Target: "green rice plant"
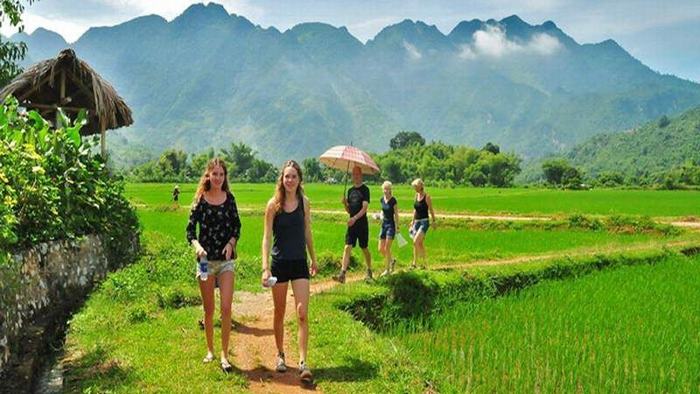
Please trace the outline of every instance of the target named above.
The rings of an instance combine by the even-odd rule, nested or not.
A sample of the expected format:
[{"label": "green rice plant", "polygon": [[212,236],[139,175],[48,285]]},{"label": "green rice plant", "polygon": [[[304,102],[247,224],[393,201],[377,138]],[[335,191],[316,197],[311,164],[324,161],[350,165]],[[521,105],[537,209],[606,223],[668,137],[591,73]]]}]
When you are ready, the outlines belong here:
[{"label": "green rice plant", "polygon": [[[509,214],[518,216],[545,215],[563,216],[575,214],[596,215],[646,215],[656,217],[670,217],[700,216],[700,190],[641,190],[619,189],[596,189],[585,191],[557,190],[538,188],[474,188],[468,187],[446,188],[430,188],[426,190],[432,195],[436,213]],[[132,201],[152,205],[171,204],[171,193],[174,184],[126,184],[126,194]],[[275,187],[270,184],[231,184],[240,208],[263,210]],[[314,209],[343,211],[340,199],[343,192],[341,185],[307,184],[305,189]],[[409,185],[394,185],[394,194],[397,198],[399,212],[411,213],[415,193]],[[189,207],[197,185],[181,184],[180,206]],[[378,203],[381,192],[379,185],[369,185],[371,193],[370,212],[379,211]]]},{"label": "green rice plant", "polygon": [[700,350],[700,316],[697,312],[700,305],[700,258],[684,258],[676,255],[667,257],[653,265],[638,265],[603,271],[581,278],[562,281],[546,282],[502,298],[478,302],[459,304],[432,319],[430,331],[414,331],[407,327],[393,336],[409,351],[407,357],[423,360],[441,392],[523,392],[527,391],[568,392],[598,390],[609,392],[693,392],[700,383],[700,364],[696,363]]}]

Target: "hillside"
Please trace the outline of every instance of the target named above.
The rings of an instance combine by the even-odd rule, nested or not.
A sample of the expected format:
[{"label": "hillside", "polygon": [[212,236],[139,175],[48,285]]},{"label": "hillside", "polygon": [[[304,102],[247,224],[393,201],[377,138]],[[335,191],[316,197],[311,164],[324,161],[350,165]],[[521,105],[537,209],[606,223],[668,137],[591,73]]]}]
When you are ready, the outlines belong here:
[{"label": "hillside", "polygon": [[[676,114],[700,104],[700,85],[652,71],[612,40],[591,44],[579,44],[550,21],[532,26],[514,15],[498,21],[462,21],[447,35],[425,22],[406,20],[387,27],[364,45],[343,28],[320,23],[303,23],[285,31],[257,26],[242,16],[228,14],[220,4],[194,5],[170,22],[158,16],[143,16],[116,26],[91,28],[73,46],[79,55],[110,81],[134,110],[135,125],[129,129],[108,134],[113,157],[118,163],[135,163],[172,146],[192,152],[211,146],[224,146],[239,140],[255,148],[263,158],[277,163],[288,157],[300,159],[319,154],[330,145],[353,143],[367,150],[385,151],[389,141],[399,130],[416,130],[428,139],[482,147],[488,140],[527,159],[566,151],[596,134],[623,130],[666,114]],[[56,55],[55,47],[47,44],[34,33],[28,37],[30,58],[34,60]]]},{"label": "hillside", "polygon": [[626,176],[641,177],[658,172],[667,171],[688,161],[700,163],[700,106],[673,118],[669,118],[669,123],[664,126],[664,122],[657,120],[647,123],[642,126],[622,133],[598,135],[586,142],[576,146],[567,154],[567,158],[575,165],[584,169],[587,174],[594,176],[602,172],[619,172]]}]

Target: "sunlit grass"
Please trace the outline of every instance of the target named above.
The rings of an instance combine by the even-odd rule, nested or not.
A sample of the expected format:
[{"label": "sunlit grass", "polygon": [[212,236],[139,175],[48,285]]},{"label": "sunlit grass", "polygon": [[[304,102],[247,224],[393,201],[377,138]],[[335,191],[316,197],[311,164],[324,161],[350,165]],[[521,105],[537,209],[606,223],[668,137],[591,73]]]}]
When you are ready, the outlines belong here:
[{"label": "sunlit grass", "polygon": [[[618,214],[660,216],[700,216],[700,191],[635,190],[613,189],[599,189],[579,191],[529,188],[513,188],[505,189],[461,187],[452,189],[427,188],[428,192],[432,195],[436,212],[451,213],[538,215],[567,215],[576,213],[602,215]],[[128,197],[137,203],[152,205],[168,204],[171,198],[172,184],[128,184],[126,190]],[[232,188],[237,198],[239,206],[248,209],[263,209],[266,202],[272,195],[274,188],[273,184],[232,184]],[[343,185],[308,184],[305,188],[314,208],[328,210],[343,210],[340,200],[343,194]],[[393,189],[399,203],[399,209],[404,212],[412,212],[413,191],[408,185],[396,185]],[[187,206],[191,203],[196,184],[182,184],[181,188],[180,205]],[[380,210],[378,202],[381,195],[381,188],[376,185],[370,185],[372,200],[370,207],[371,212]]]},{"label": "sunlit grass", "polygon": [[700,387],[700,366],[697,362],[700,350],[700,258],[674,257],[656,265],[631,266],[598,273],[579,279],[543,283],[514,295],[473,304],[461,304],[449,312],[434,318],[433,330],[413,334],[399,332],[396,337],[409,350],[408,357],[422,361],[439,385],[440,392],[569,392],[586,391],[595,388],[605,392],[691,392]]}]

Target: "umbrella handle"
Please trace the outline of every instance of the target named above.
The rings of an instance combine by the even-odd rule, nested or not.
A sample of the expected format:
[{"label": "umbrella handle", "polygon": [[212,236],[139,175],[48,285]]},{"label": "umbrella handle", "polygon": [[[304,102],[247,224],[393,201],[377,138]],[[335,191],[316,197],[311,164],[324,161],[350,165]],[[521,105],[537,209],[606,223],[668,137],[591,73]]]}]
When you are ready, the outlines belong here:
[{"label": "umbrella handle", "polygon": [[344,178],[345,178],[344,185],[343,198],[345,198],[347,190],[347,186],[348,174],[350,162],[348,161],[346,170]]}]

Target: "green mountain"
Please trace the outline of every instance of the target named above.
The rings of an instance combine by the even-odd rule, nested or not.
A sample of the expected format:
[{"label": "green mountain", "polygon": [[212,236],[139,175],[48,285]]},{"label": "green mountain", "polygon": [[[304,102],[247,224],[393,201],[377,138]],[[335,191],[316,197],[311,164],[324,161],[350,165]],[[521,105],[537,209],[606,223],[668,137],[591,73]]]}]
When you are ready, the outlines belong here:
[{"label": "green mountain", "polygon": [[[242,16],[228,14],[220,4],[194,5],[170,22],[158,16],[144,16],[113,27],[90,28],[73,46],[77,53],[113,84],[134,111],[135,124],[127,130],[108,133],[114,160],[123,163],[147,159],[146,151],[158,152],[172,147],[194,152],[210,146],[228,146],[232,140],[244,142],[257,150],[262,158],[275,162],[318,155],[331,145],[351,143],[372,151],[386,151],[390,138],[402,130],[417,130],[427,139],[482,147],[488,140],[527,158],[565,151],[596,134],[626,129],[666,114],[675,114],[700,104],[700,85],[650,70],[613,41],[580,45],[550,21],[533,26],[514,16],[499,20],[461,22],[447,35],[425,22],[407,20],[387,27],[364,45],[344,29],[321,23],[303,23],[284,32],[255,25]],[[32,59],[54,56],[54,52],[29,44]]]},{"label": "green mountain", "polygon": [[617,172],[629,177],[641,178],[656,173],[669,170],[690,161],[700,165],[700,106],[673,118],[663,117],[639,127],[622,133],[598,135],[572,149],[566,156],[572,164],[581,168],[589,175],[595,176],[603,172]]}]

